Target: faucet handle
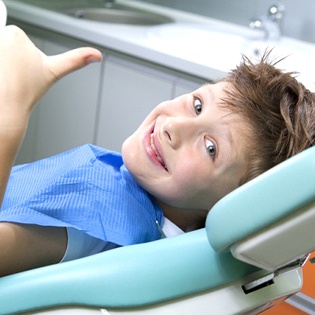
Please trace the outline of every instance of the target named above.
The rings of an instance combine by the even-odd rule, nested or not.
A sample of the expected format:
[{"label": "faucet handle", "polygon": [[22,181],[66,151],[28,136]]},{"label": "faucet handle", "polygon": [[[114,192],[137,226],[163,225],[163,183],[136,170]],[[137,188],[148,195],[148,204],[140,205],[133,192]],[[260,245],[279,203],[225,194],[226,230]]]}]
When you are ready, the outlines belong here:
[{"label": "faucet handle", "polygon": [[280,23],[280,22],[283,18],[285,10],[285,6],[280,3],[270,6],[268,12],[268,18],[273,21]]},{"label": "faucet handle", "polygon": [[263,30],[265,34],[265,40],[272,41],[277,41],[280,39],[281,35],[281,23],[283,19],[285,8],[282,4],[278,3],[273,5],[269,8],[267,16],[263,16],[259,19],[251,19],[249,25],[250,28]]}]

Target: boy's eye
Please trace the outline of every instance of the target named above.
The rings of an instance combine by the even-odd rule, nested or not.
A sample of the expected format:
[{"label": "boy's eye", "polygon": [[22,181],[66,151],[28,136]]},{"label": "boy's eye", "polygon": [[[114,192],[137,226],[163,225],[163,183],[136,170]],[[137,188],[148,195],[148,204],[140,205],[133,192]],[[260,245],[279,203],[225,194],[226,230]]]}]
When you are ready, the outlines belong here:
[{"label": "boy's eye", "polygon": [[202,111],[202,104],[200,99],[196,98],[194,101],[194,105],[195,111],[197,115],[200,115]]},{"label": "boy's eye", "polygon": [[215,157],[216,153],[216,148],[214,144],[211,140],[207,139],[205,141],[206,148],[209,153],[211,157]]}]

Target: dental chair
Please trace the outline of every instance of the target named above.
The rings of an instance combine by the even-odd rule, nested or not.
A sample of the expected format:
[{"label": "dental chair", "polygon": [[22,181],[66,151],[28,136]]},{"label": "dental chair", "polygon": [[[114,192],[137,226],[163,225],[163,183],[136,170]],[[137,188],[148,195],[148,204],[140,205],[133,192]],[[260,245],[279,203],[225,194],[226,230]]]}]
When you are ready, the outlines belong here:
[{"label": "dental chair", "polygon": [[205,228],[178,236],[149,243],[124,247],[73,261],[32,270],[0,278],[0,314],[14,314],[18,313],[35,314],[116,314],[189,314],[200,315],[213,314],[217,315],[232,314],[258,314],[298,292],[302,285],[302,266],[311,251],[315,250],[315,146],[284,162],[232,192],[217,203],[209,213]]}]

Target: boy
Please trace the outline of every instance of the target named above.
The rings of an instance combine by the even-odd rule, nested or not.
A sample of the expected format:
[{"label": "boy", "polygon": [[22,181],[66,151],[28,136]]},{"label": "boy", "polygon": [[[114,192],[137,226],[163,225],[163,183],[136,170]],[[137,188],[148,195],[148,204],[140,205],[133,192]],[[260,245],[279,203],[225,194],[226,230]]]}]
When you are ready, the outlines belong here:
[{"label": "boy", "polygon": [[[212,85],[207,84],[194,92],[160,104],[147,117],[136,131],[123,143],[122,156],[93,146],[85,146],[34,164],[15,168],[12,173],[0,215],[0,274],[4,275],[23,270],[85,256],[114,247],[154,240],[160,238],[159,227],[174,234],[202,227],[209,209],[221,198],[240,185],[285,159],[314,144],[314,94],[308,91],[289,74],[285,74],[266,62],[267,54],[256,66],[247,59],[222,81]],[[2,140],[12,138],[10,142],[4,141],[1,148],[3,153],[10,152],[0,164],[1,170],[2,194],[31,110],[37,100],[53,82],[51,73],[56,73],[55,65],[35,49],[20,30],[14,29],[14,37],[25,45],[24,49],[29,52],[27,62],[19,61],[31,72],[19,74],[19,70],[12,64],[7,73],[13,69],[16,77],[9,78],[12,84],[4,95],[3,102],[10,106],[0,108],[3,116],[0,126]],[[101,58],[97,50],[79,50],[75,65],[66,70],[57,70],[56,78],[85,64],[88,56],[97,61]],[[29,87],[29,79],[34,71],[43,76]],[[25,83],[30,96],[24,96]],[[64,66],[62,60],[56,68]],[[39,53],[41,62],[37,60]]]}]

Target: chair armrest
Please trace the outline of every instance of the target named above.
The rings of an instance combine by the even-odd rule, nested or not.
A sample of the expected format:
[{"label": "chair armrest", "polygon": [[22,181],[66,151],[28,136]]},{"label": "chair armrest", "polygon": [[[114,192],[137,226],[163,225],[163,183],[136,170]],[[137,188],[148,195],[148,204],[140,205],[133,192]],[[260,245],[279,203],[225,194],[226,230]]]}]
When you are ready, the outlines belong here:
[{"label": "chair armrest", "polygon": [[229,253],[216,253],[210,246],[204,229],[196,231],[178,236],[149,243],[123,247],[74,261],[59,264],[0,278],[0,314],[8,314],[36,309],[66,305],[86,305],[104,307],[132,307],[151,304],[203,291],[242,277],[258,269],[238,261]]}]

